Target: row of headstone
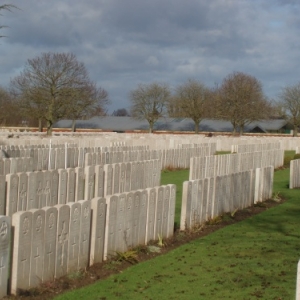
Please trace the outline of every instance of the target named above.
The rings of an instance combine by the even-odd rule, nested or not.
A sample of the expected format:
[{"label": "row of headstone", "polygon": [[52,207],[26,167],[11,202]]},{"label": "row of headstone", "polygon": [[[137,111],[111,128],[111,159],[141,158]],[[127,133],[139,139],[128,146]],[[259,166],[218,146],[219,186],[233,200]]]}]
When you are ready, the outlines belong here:
[{"label": "row of headstone", "polygon": [[46,171],[28,172],[9,174],[5,176],[0,176],[0,214],[10,216],[17,211],[21,211],[49,206],[82,200],[89,200],[95,197],[101,197],[118,193],[128,192],[133,190],[142,189],[150,187],[159,186],[161,173],[160,165],[158,160],[150,160],[148,161],[100,165],[81,168],[80,167]]},{"label": "row of headstone", "polygon": [[15,213],[12,217],[12,225],[14,228],[14,240],[12,258],[11,281],[11,294],[17,294],[21,291],[36,286],[43,282],[57,278],[79,269],[83,269],[88,266],[91,210],[90,206],[92,202],[83,200],[76,203],[71,203],[54,207],[47,207],[43,209],[38,209]]},{"label": "row of headstone", "polygon": [[300,159],[290,160],[290,166],[289,183],[289,188],[291,189],[295,188],[299,188],[300,186]]},{"label": "row of headstone", "polygon": [[137,246],[146,244],[152,240],[156,240],[160,238],[168,238],[173,235],[174,227],[176,192],[176,185],[167,185],[138,191],[114,195],[107,198],[107,206],[106,225],[104,249],[104,259],[115,256],[116,252],[124,252]]},{"label": "row of headstone", "polygon": [[264,151],[268,150],[281,149],[281,145],[280,142],[276,141],[278,142],[259,143],[247,144],[232,145],[231,150],[232,153],[238,153],[251,152]]},{"label": "row of headstone", "polygon": [[272,195],[273,178],[274,166],[268,166],[270,167],[258,168],[255,170],[251,170],[220,176],[187,181],[183,185],[183,189],[181,215],[181,221],[180,226],[181,230],[190,229],[207,221],[228,212],[232,212],[237,209],[242,209],[250,206],[256,203],[269,199]]},{"label": "row of headstone", "polygon": [[[77,271],[116,255],[117,251],[124,252],[139,245],[145,245],[150,241],[160,238],[168,238],[173,235],[174,227],[176,192],[176,185],[166,185],[105,197],[98,197],[91,200],[86,200],[15,213],[10,222],[10,217],[0,216],[0,297],[6,296],[9,282],[12,294],[18,294],[22,291],[73,272]],[[11,247],[11,222],[14,229],[14,239]],[[10,257],[12,257],[12,262],[10,265]]]},{"label": "row of headstone", "polygon": [[[66,148],[62,147],[52,148],[36,148],[20,150],[20,156],[22,151],[22,157],[8,158],[0,158],[0,175],[5,175],[10,173],[60,169],[61,168],[69,168],[82,167],[92,165],[107,164],[155,159],[161,159],[161,165],[163,169],[169,166],[184,168],[188,168],[190,156],[211,155],[215,153],[215,144],[211,143],[208,145],[197,145],[194,147],[188,147],[165,150],[153,150],[141,149],[144,147],[123,147],[126,149],[131,148],[131,150],[124,150],[120,151],[120,147],[112,147],[84,148],[70,147]],[[135,151],[135,148],[140,149]]]},{"label": "row of headstone", "polygon": [[260,168],[272,165],[275,168],[282,166],[284,161],[284,150],[266,150],[266,151],[229,154],[200,157],[193,157],[190,161],[190,165],[189,180],[200,179],[208,177],[214,177],[220,175],[225,175],[233,173],[240,172],[252,169]]}]

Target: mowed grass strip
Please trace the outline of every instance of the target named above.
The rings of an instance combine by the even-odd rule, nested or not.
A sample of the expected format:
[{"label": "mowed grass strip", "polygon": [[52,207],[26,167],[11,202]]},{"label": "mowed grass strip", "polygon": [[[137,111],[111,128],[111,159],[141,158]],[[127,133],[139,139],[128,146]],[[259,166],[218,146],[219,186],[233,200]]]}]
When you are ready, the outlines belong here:
[{"label": "mowed grass strip", "polygon": [[[274,191],[284,196],[288,201],[241,222],[223,228],[207,236],[193,241],[154,259],[133,266],[118,274],[89,286],[61,295],[54,299],[100,299],[104,300],[119,299],[230,299],[238,300],[243,299],[294,299],[296,284],[296,268],[300,253],[300,194],[299,190],[288,190],[288,183],[289,169],[275,172],[274,181]],[[181,182],[187,180],[185,171],[180,171],[182,177]],[[164,174],[162,180],[164,182]]]}]

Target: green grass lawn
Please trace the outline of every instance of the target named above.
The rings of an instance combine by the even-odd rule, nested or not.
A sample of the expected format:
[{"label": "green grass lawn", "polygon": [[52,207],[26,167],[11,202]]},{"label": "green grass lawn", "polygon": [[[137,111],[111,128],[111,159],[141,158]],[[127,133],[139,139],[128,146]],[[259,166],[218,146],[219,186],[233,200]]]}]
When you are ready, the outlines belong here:
[{"label": "green grass lawn", "polygon": [[[288,190],[289,169],[275,172],[274,181],[274,192],[283,195],[288,201],[241,222],[223,228],[209,235],[184,245],[166,254],[133,266],[119,274],[111,276],[107,279],[81,289],[72,291],[59,296],[54,299],[100,299],[104,300],[119,299],[231,299],[235,300],[244,299],[295,299],[297,261],[300,257],[300,190]],[[162,184],[173,183],[177,184],[176,222],[179,222],[180,205],[182,182],[188,178],[188,169],[177,172],[162,173]]]}]

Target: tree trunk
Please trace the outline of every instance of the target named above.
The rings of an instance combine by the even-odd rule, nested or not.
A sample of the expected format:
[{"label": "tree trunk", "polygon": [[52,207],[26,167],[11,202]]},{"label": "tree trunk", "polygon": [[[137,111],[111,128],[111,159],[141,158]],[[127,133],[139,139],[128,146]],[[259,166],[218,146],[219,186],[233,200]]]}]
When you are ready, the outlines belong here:
[{"label": "tree trunk", "polygon": [[52,126],[53,126],[52,122],[48,120],[47,123],[47,135],[50,136],[52,135]]},{"label": "tree trunk", "polygon": [[76,120],[72,120],[72,132],[76,132]]},{"label": "tree trunk", "polygon": [[199,132],[199,122],[195,122],[195,127],[194,128],[195,134],[198,134]]},{"label": "tree trunk", "polygon": [[242,136],[244,131],[244,126],[240,126],[239,135]]},{"label": "tree trunk", "polygon": [[39,132],[43,132],[42,120],[40,117],[38,120],[38,130]]},{"label": "tree trunk", "polygon": [[150,122],[148,119],[149,125],[149,131],[147,132],[152,133],[153,133],[154,121],[150,120]]},{"label": "tree trunk", "polygon": [[295,138],[298,134],[298,126],[296,125],[294,125],[293,135]]}]

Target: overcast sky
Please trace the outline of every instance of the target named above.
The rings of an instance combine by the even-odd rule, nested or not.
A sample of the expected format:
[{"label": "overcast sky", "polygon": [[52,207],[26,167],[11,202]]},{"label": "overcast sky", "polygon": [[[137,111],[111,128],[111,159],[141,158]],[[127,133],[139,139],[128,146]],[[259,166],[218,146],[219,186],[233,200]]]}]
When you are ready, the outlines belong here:
[{"label": "overcast sky", "polygon": [[282,87],[300,82],[300,1],[296,0],[112,0],[46,0],[6,1],[0,0],[0,4],[14,4],[21,9],[10,12],[1,10],[0,25],[9,27],[0,29],[0,35],[8,36],[0,39],[0,86],[7,87],[12,78],[20,74],[27,60],[39,56],[45,52],[73,52],[79,61],[84,63],[92,80],[108,91],[112,103],[109,108],[109,112],[119,108],[130,108],[129,92],[141,83],[163,82],[169,84],[173,89],[190,78],[199,80],[212,87],[216,84],[221,84],[224,77],[235,71],[243,72],[256,77],[263,85],[265,94],[270,98],[276,98]]}]

